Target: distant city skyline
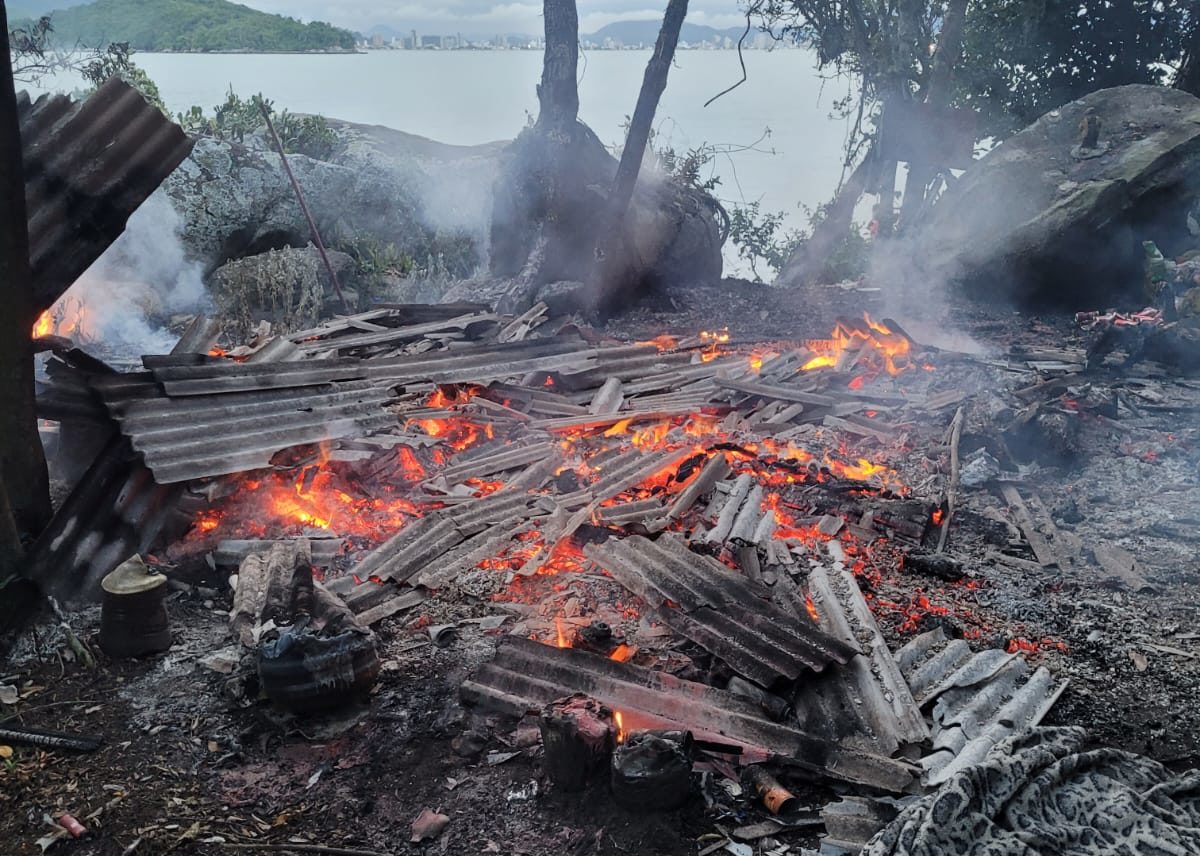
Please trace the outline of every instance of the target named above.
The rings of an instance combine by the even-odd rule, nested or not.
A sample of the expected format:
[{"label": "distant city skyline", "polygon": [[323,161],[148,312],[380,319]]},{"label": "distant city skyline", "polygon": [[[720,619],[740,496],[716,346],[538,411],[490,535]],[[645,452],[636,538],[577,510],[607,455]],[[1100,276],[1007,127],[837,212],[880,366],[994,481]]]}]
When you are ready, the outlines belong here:
[{"label": "distant city skyline", "polygon": [[[538,34],[542,32],[542,4],[538,2],[496,2],[492,0],[450,0],[437,4],[403,1],[367,0],[238,0],[246,5],[259,10],[310,20],[321,20],[359,32],[367,32],[375,25],[384,25],[401,32],[412,31],[460,35],[470,39],[490,38],[498,34]],[[651,0],[578,0],[581,33],[591,33],[612,22],[635,20],[661,20],[664,6]],[[745,16],[736,0],[691,0],[687,22],[723,29],[745,25]]]}]

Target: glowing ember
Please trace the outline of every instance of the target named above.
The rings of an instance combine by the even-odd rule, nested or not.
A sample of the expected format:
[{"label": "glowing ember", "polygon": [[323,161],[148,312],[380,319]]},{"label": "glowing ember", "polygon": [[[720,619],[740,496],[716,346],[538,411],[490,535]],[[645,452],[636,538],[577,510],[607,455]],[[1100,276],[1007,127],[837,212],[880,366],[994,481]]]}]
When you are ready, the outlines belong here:
[{"label": "glowing ember", "polygon": [[890,375],[895,376],[912,367],[910,359],[911,342],[904,334],[893,331],[883,324],[872,320],[868,314],[864,313],[862,322],[852,321],[838,321],[829,339],[806,342],[809,348],[817,354],[801,367],[802,372],[837,366],[846,358],[852,364],[860,364],[872,372],[886,371]]},{"label": "glowing ember", "polygon": [[610,659],[620,662],[626,661],[632,657],[634,650],[629,646],[622,643],[617,646],[610,655]]},{"label": "glowing ember", "polygon": [[[382,491],[380,496],[363,496],[352,493],[353,489],[327,462],[318,466],[307,467],[297,476],[291,478],[279,472],[260,478],[243,478],[238,481],[236,490],[224,500],[221,510],[203,512],[195,520],[192,531],[197,535],[227,538],[259,538],[284,534],[301,534],[308,529],[321,529],[340,536],[358,536],[374,541],[384,540],[421,512],[410,499],[392,495],[395,489],[390,486]],[[399,481],[402,488],[406,476],[402,473]]]},{"label": "glowing ember", "polygon": [[939,508],[934,510],[931,516],[931,521],[934,526],[941,526],[945,515],[943,509]]},{"label": "glowing ember", "polygon": [[652,339],[638,342],[639,345],[654,345],[661,351],[669,351],[678,348],[678,340],[673,336],[666,334],[660,334]]},{"label": "glowing ember", "polygon": [[814,622],[818,622],[820,617],[815,604],[810,594],[805,594],[805,607],[809,616]]},{"label": "glowing ember", "polygon": [[701,360],[704,362],[709,362],[719,356],[721,352],[720,346],[726,344],[730,341],[730,336],[728,326],[719,331],[701,331],[699,337],[706,346],[701,353]]}]

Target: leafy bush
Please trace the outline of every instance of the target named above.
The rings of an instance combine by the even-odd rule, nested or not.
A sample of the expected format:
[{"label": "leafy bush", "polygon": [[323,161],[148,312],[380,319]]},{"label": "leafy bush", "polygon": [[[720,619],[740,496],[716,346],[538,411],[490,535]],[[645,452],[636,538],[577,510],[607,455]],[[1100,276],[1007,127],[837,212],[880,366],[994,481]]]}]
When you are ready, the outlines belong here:
[{"label": "leafy bush", "polygon": [[286,151],[302,154],[317,160],[327,160],[333,156],[338,144],[338,137],[323,116],[317,115],[296,116],[284,109],[278,116],[273,117],[274,123]]},{"label": "leafy bush", "polygon": [[[730,239],[737,248],[739,258],[748,262],[755,280],[763,281],[757,266],[763,264],[777,274],[783,267],[787,260],[811,235],[812,231],[826,216],[827,204],[814,210],[803,206],[809,220],[809,228],[804,230],[783,230],[784,212],[762,212],[760,203],[756,201],[745,206],[735,206],[730,211]],[[858,224],[853,224],[825,261],[818,275],[818,281],[830,283],[859,278],[867,272],[870,246]]]},{"label": "leafy bush", "polygon": [[730,209],[730,240],[737,249],[739,258],[749,263],[755,281],[763,281],[758,266],[763,263],[775,272],[779,271],[802,238],[797,231],[782,231],[784,212],[762,212],[760,202],[756,201],[744,206],[735,206]]},{"label": "leafy bush", "polygon": [[266,125],[260,104],[264,106],[269,114],[286,152],[304,155],[319,160],[328,160],[333,156],[338,144],[338,137],[323,116],[298,116],[285,110],[276,113],[272,102],[260,94],[244,100],[230,89],[224,103],[215,107],[211,118],[197,105],[177,115],[177,121],[188,134],[244,143],[246,138],[266,133]]},{"label": "leafy bush", "polygon": [[111,77],[117,76],[135,89],[151,104],[169,117],[169,112],[156,84],[143,69],[137,66],[132,60],[133,52],[127,43],[113,43],[83,64],[80,71],[85,80],[92,84],[92,92]]},{"label": "leafy bush", "polygon": [[352,235],[337,242],[336,249],[351,256],[356,261],[360,294],[360,305],[365,309],[372,300],[387,298],[387,287],[397,280],[448,282],[472,276],[480,262],[479,251],[474,239],[463,233],[441,233],[422,230],[412,252],[402,252],[393,244],[368,235]]}]

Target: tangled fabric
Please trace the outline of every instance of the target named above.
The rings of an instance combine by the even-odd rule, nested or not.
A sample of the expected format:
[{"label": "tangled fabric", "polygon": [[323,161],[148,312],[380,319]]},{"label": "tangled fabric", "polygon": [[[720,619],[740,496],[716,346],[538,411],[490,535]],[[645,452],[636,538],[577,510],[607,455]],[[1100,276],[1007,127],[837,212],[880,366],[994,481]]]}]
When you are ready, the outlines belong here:
[{"label": "tangled fabric", "polygon": [[1200,770],[1176,775],[1149,758],[1107,748],[1084,751],[1085,733],[1081,728],[1038,728],[999,743],[979,765],[964,769],[932,794],[905,809],[891,824],[879,832],[863,850],[864,856],[1189,856],[1200,855]]}]

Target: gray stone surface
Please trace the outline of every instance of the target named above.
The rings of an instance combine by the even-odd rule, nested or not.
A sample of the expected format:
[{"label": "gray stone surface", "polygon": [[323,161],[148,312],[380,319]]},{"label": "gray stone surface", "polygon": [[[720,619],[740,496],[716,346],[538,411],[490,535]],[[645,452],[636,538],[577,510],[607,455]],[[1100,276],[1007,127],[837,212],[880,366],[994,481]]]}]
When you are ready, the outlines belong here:
[{"label": "gray stone surface", "polygon": [[[916,270],[904,275],[948,282],[1019,302],[1049,302],[1073,308],[1095,308],[1123,294],[1136,295],[1141,284],[1141,240],[1154,239],[1168,256],[1184,250],[1191,239],[1187,231],[1187,212],[1200,190],[1200,99],[1179,91],[1161,87],[1132,85],[1098,91],[1049,113],[987,154],[939,200],[917,242]],[[1090,107],[1102,121],[1097,149],[1080,150],[1081,120]]]},{"label": "gray stone surface", "polygon": [[[182,239],[188,254],[209,272],[228,260],[273,248],[307,243],[311,233],[277,155],[265,150],[212,139],[199,140],[193,153],[168,179],[159,192],[168,197],[184,222]],[[414,245],[421,233],[418,195],[423,175],[419,169],[393,160],[374,159],[366,152],[345,157],[337,163],[319,161],[300,155],[289,155],[289,161],[327,244],[347,235],[367,235],[404,250]]]}]

